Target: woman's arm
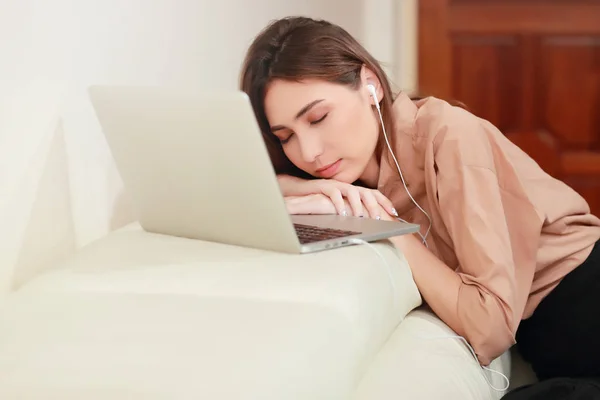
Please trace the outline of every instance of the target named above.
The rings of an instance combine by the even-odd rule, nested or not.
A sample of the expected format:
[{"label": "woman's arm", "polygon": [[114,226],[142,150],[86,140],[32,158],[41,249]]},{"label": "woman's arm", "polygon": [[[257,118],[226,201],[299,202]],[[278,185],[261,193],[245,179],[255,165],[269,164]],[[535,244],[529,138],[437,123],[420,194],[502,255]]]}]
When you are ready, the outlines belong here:
[{"label": "woman's arm", "polygon": [[[425,301],[439,318],[445,321],[458,321],[457,308],[457,301],[462,282],[457,274],[427,249],[419,238],[414,235],[403,235],[389,239],[401,251],[411,268],[413,278],[419,290]],[[465,333],[463,327],[459,324],[448,325],[458,334],[464,337]]]},{"label": "woman's arm", "polygon": [[308,194],[305,189],[302,184],[307,182],[307,180],[293,176],[284,174],[280,174],[276,176],[283,195],[286,196],[299,196]]},{"label": "woman's arm", "polygon": [[382,206],[386,214],[398,216],[391,201],[376,189],[371,189],[350,184],[332,179],[314,179],[308,180],[280,173],[277,177],[281,191],[284,197],[289,197],[306,196],[316,194],[325,195],[331,200],[338,214],[342,215],[365,216],[375,217],[379,215]]}]

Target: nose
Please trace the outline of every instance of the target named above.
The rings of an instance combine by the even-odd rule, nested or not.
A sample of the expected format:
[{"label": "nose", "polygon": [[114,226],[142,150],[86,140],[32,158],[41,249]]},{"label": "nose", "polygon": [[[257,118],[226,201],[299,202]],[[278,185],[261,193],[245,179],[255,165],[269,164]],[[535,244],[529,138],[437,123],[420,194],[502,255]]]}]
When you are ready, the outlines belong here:
[{"label": "nose", "polygon": [[313,163],[323,152],[323,143],[315,132],[305,132],[299,135],[298,134],[301,153],[303,160],[308,163]]}]

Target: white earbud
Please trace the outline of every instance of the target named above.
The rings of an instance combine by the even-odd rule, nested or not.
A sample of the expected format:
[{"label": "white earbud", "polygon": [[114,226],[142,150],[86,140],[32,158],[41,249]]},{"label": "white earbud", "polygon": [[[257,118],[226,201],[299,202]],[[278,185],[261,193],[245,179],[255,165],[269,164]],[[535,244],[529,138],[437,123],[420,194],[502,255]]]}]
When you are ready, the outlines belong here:
[{"label": "white earbud", "polygon": [[367,87],[375,103],[376,107],[379,107],[379,100],[378,100],[375,86],[372,84],[368,84]]}]

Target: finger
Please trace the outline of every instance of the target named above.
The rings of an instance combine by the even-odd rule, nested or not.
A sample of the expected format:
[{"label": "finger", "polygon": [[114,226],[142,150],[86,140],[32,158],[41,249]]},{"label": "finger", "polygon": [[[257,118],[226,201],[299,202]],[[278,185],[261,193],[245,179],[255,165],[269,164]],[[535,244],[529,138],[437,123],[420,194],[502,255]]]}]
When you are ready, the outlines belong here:
[{"label": "finger", "polygon": [[383,211],[385,212],[378,202],[375,196],[372,191],[366,191],[362,193],[362,201],[368,211],[369,217],[375,219],[379,219],[381,216],[381,212]]},{"label": "finger", "polygon": [[365,212],[362,201],[360,189],[359,191],[356,187],[354,190],[348,190],[346,197],[350,205],[354,216],[360,217],[364,216]]},{"label": "finger", "polygon": [[344,208],[347,210],[351,210],[351,208],[350,204],[346,198],[344,198]]},{"label": "finger", "polygon": [[335,208],[338,214],[343,215],[348,215],[349,211],[345,206],[344,199],[341,193],[337,188],[333,187],[324,187],[322,190],[324,195],[328,197],[331,201]]},{"label": "finger", "polygon": [[375,191],[372,191],[378,203],[391,215],[398,217],[398,214],[392,202],[378,190],[373,190]]}]

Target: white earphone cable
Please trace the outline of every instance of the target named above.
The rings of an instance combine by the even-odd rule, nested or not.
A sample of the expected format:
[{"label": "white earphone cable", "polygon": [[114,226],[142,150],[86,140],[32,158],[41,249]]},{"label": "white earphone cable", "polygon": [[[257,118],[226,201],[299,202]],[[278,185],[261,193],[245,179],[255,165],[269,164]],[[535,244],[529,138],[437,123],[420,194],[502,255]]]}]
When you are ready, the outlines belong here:
[{"label": "white earphone cable", "polygon": [[501,392],[505,392],[510,386],[510,381],[508,377],[502,373],[491,368],[484,366],[480,365],[476,353],[472,347],[464,337],[456,335],[443,335],[441,336],[416,336],[417,338],[425,340],[448,339],[455,339],[461,341],[466,345],[470,352],[473,357],[482,370],[488,371],[497,375],[501,377],[505,383],[505,386],[501,388],[496,387],[489,379],[486,374],[483,374],[486,381],[491,388],[496,391]]},{"label": "white earphone cable", "polygon": [[[371,85],[368,85],[369,90],[373,98],[379,117],[387,147],[394,161],[403,184],[406,191],[411,200],[415,205],[427,218],[429,222],[429,225],[426,231],[425,235],[423,235],[419,232],[425,246],[428,247],[426,240],[428,236],[432,226],[432,219],[428,214],[416,201],[408,189],[407,185],[400,167],[395,155],[393,151],[388,138],[379,103],[376,93],[375,87]],[[407,222],[399,218],[397,218],[401,221],[406,223]]]}]

